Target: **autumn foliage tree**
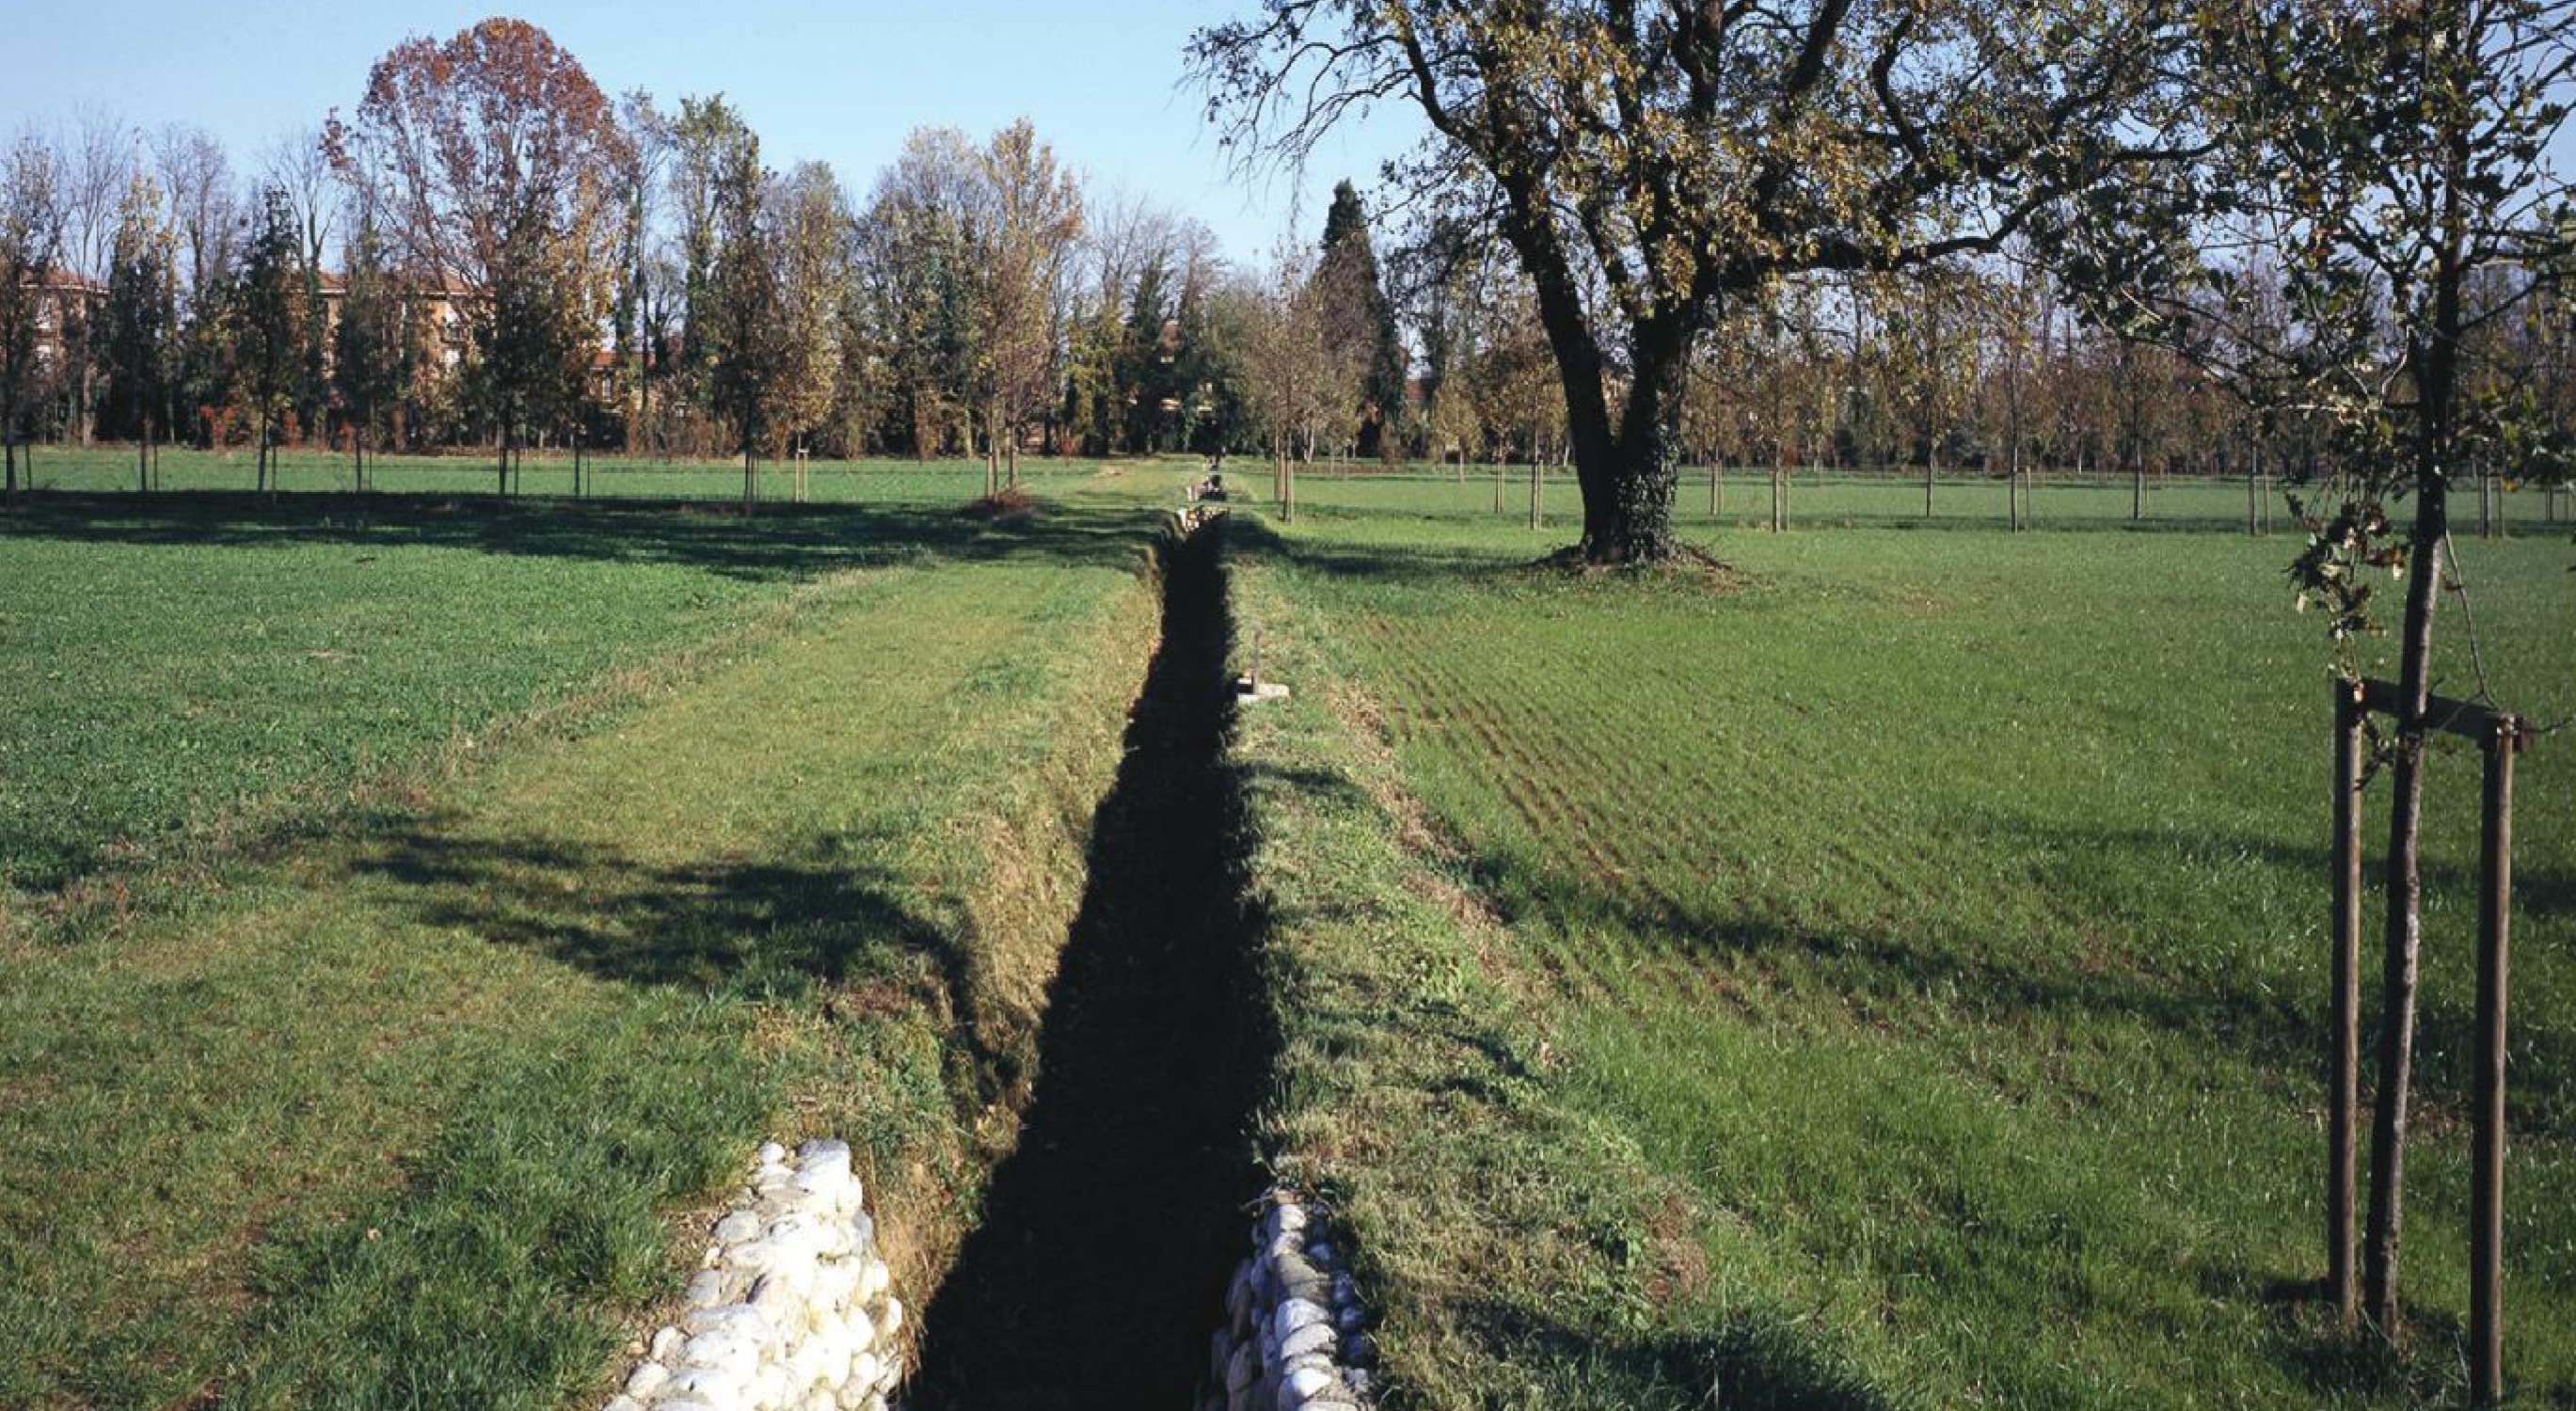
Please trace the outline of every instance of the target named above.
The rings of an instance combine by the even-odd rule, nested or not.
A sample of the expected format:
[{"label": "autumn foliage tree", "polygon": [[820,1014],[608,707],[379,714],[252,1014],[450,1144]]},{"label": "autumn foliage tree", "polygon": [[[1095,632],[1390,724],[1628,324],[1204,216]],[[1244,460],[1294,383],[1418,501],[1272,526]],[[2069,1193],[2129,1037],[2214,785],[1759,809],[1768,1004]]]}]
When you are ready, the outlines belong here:
[{"label": "autumn foliage tree", "polygon": [[263,191],[228,312],[235,402],[250,415],[255,445],[255,488],[269,492],[277,488],[274,458],[299,383],[304,342],[304,283],[298,271],[298,239],[292,207],[283,191],[272,186]]},{"label": "autumn foliage tree", "polygon": [[844,317],[849,295],[853,222],[846,196],[830,169],[819,163],[803,163],[775,184],[772,194],[771,262],[776,271],[776,373],[771,420],[782,439],[809,437],[833,411],[843,360]]},{"label": "autumn foliage tree", "polygon": [[965,134],[945,127],[910,133],[892,166],[880,175],[860,225],[858,278],[890,384],[893,408],[917,457],[927,459],[941,442],[943,427],[966,411],[968,373],[980,335],[975,219],[978,154]]},{"label": "autumn foliage tree", "polygon": [[579,366],[605,306],[606,280],[616,261],[616,179],[626,145],[608,100],[576,60],[540,28],[519,20],[494,17],[441,42],[414,37],[376,63],[354,121],[328,124],[325,144],[339,170],[368,189],[411,280],[461,291],[479,370],[471,385],[498,444],[501,489],[506,493],[512,452],[540,416],[560,410],[565,370]]},{"label": "autumn foliage tree", "polygon": [[347,246],[344,292],[339,318],[333,332],[332,382],[350,431],[354,479],[358,489],[367,488],[367,449],[400,396],[412,359],[411,306],[386,260],[385,241],[372,211],[362,207]]},{"label": "autumn foliage tree", "polygon": [[1072,174],[1061,169],[1051,148],[1025,119],[998,131],[979,157],[980,184],[973,188],[979,215],[968,227],[983,275],[977,284],[988,444],[1014,486],[1022,425],[1032,413],[1054,401],[1061,319],[1057,295],[1084,221],[1080,189]]},{"label": "autumn foliage tree", "polygon": [[1310,460],[1319,446],[1331,445],[1357,431],[1361,367],[1356,348],[1334,336],[1332,299],[1313,261],[1291,243],[1276,254],[1247,332],[1244,356],[1251,411],[1268,436],[1274,479],[1274,497],[1293,518],[1296,467]]}]

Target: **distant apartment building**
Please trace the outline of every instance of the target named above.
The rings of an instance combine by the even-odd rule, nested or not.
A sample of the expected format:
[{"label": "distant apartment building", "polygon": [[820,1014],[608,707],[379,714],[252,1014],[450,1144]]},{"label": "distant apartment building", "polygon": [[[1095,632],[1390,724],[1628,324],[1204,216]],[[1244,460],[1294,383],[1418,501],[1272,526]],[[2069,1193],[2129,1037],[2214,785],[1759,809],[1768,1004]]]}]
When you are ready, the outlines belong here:
[{"label": "distant apartment building", "polygon": [[[410,344],[411,376],[419,386],[454,376],[468,363],[474,339],[474,310],[483,295],[477,286],[456,277],[410,278],[396,272],[390,276],[403,291]],[[74,330],[85,318],[93,323],[104,314],[109,292],[104,284],[59,265],[29,276],[22,285],[40,291],[33,310],[34,356],[40,379],[49,381],[70,355]],[[297,293],[318,296],[323,334],[321,357],[326,371],[335,353],[337,331],[348,296],[348,282],[343,272],[321,271],[308,286],[297,280]],[[602,407],[618,401],[623,366],[604,337],[586,360],[584,389]],[[311,429],[328,435],[324,426]]]},{"label": "distant apartment building", "polygon": [[30,274],[24,284],[40,292],[34,308],[34,357],[40,370],[58,366],[65,355],[66,331],[76,318],[88,319],[106,300],[105,286],[56,265]]}]

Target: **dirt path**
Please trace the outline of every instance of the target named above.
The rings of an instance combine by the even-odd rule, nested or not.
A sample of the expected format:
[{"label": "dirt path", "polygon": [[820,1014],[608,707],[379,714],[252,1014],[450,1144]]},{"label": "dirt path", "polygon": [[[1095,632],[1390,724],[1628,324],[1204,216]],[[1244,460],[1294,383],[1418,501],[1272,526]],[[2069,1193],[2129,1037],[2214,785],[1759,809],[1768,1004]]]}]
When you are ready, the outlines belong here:
[{"label": "dirt path", "polygon": [[1224,675],[1229,627],[1216,533],[1203,533],[1169,552],[1161,641],[1126,736],[1129,751],[1096,821],[1087,889],[1050,995],[1037,1089],[1015,1154],[997,1171],[984,1217],[923,1320],[926,1340],[909,1403],[918,1410],[1185,1406],[1195,1386],[1228,1264],[1242,1237],[1241,1205],[1255,1192],[1245,1132],[1268,1042],[1246,1021],[1249,967],[1234,858],[1236,791],[1221,762],[1232,706]]}]

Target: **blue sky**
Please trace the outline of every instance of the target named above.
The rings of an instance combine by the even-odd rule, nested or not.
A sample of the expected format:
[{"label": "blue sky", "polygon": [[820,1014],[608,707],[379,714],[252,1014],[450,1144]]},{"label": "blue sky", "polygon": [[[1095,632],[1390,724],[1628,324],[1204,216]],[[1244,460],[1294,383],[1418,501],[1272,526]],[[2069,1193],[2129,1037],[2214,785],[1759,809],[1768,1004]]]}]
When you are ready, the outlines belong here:
[{"label": "blue sky", "polygon": [[[641,86],[661,99],[723,91],[748,115],[772,165],[828,160],[859,199],[913,127],[950,124],[979,136],[1024,115],[1102,190],[1130,190],[1206,222],[1235,259],[1257,263],[1285,231],[1317,239],[1331,183],[1347,175],[1366,187],[1382,160],[1410,143],[1416,118],[1397,109],[1328,139],[1304,178],[1236,176],[1203,121],[1200,97],[1183,88],[1182,46],[1196,27],[1251,8],[1247,0],[700,0],[532,0],[510,11],[546,27],[612,94]],[[245,171],[284,129],[357,104],[371,63],[407,34],[449,35],[494,11],[484,3],[298,3],[294,0],[17,0],[7,26],[12,73],[0,87],[0,132],[67,119],[81,103],[101,104],[145,128],[185,119],[217,133]],[[2576,165],[2576,128],[2553,145],[2562,170]]]},{"label": "blue sky", "polygon": [[[830,162],[859,198],[913,127],[950,124],[979,136],[1024,115],[1100,188],[1132,190],[1207,223],[1237,260],[1258,260],[1295,217],[1299,235],[1317,239],[1331,182],[1346,175],[1366,184],[1383,158],[1410,140],[1401,114],[1328,142],[1304,179],[1241,180],[1230,169],[1183,78],[1182,46],[1193,29],[1237,11],[1219,0],[1129,0],[1125,3],[1031,0],[714,0],[533,0],[504,10],[545,27],[611,93],[642,86],[667,103],[681,94],[726,93],[762,135],[765,159],[777,167],[812,158]],[[0,88],[0,132],[67,119],[81,103],[99,104],[146,128],[181,119],[214,131],[246,170],[284,128],[357,106],[370,64],[397,41],[414,32],[444,37],[495,11],[485,3],[317,4],[263,0],[20,0],[7,23],[12,75]]]}]

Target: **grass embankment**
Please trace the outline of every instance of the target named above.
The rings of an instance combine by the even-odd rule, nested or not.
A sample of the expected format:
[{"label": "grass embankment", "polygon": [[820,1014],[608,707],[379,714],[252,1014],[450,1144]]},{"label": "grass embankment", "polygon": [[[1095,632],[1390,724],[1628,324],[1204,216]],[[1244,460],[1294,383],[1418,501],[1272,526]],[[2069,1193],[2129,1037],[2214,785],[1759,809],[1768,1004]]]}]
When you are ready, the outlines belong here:
[{"label": "grass embankment", "polygon": [[[1242,738],[1277,963],[1292,973],[1276,1144],[1282,1160],[1341,1193],[1388,1307],[1389,1367],[1423,1404],[1701,1405],[1717,1386],[1726,1404],[2403,1405],[2460,1400],[2476,760],[2447,754],[2435,772],[2428,853],[2433,891],[2408,1231],[2409,1355],[2393,1363],[2343,1345],[2319,1310],[2326,692],[2313,622],[2285,611],[2284,542],[2172,533],[1715,535],[1740,580],[1577,581],[1526,566],[1540,540],[1419,500],[1359,513],[1313,497],[1238,577],[1240,601],[1300,701],[1248,719]],[[2538,1404],[2576,1400],[2576,969],[2566,867],[2576,851],[2576,760],[2555,736],[2526,758],[2521,804],[2509,1251],[2510,1377]],[[2576,714],[2563,654],[2576,615],[2560,543],[2461,543],[2495,691],[2544,720]]]},{"label": "grass embankment", "polygon": [[[841,1133],[857,1146],[909,1297],[933,1287],[1026,1100],[1037,1010],[1080,892],[1083,833],[1119,759],[1118,726],[1155,631],[1134,516],[1064,512],[993,528],[860,513],[711,526],[670,514],[486,524],[421,547],[344,542],[345,528],[285,509],[242,513],[236,589],[270,581],[286,607],[337,599],[297,578],[345,586],[340,626],[362,658],[354,700],[392,703],[430,677],[367,637],[385,622],[418,634],[440,610],[460,621],[430,649],[459,672],[482,644],[489,701],[582,701],[518,718],[497,750],[441,752],[447,703],[400,727],[423,752],[370,789],[245,842],[111,864],[11,928],[0,963],[0,1404],[158,1405],[211,1398],[250,1404],[551,1406],[595,1388],[622,1329],[685,1271],[673,1209],[708,1191],[762,1134]],[[201,672],[206,698],[259,700],[281,734],[333,729],[353,697],[298,689],[307,628],[284,610],[266,618],[279,642],[226,676],[170,638],[162,665],[95,692],[118,718],[147,716],[163,679]],[[125,583],[216,570],[134,528],[91,542],[57,523],[37,543]],[[648,631],[580,629],[574,618],[631,596]],[[324,565],[363,553],[392,570],[355,585]],[[766,604],[724,603],[735,574],[772,585]],[[232,619],[191,599],[170,605],[208,631]],[[349,782],[329,755],[298,766],[333,790]],[[638,659],[643,644],[711,632],[687,648]],[[131,569],[125,555],[176,554],[182,568]],[[215,778],[257,776],[231,745]],[[518,643],[561,628],[556,657]],[[602,655],[622,669],[574,683]]]}]

